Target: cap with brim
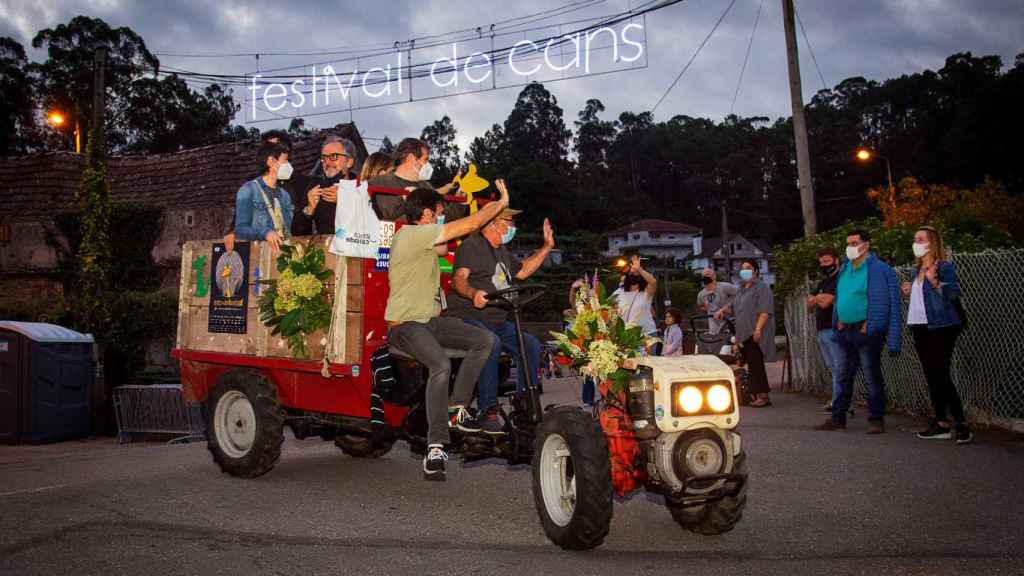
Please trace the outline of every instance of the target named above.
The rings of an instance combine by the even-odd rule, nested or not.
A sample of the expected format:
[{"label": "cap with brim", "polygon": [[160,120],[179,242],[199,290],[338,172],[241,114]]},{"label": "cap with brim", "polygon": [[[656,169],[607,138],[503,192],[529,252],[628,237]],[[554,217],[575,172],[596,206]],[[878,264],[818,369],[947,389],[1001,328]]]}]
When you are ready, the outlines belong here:
[{"label": "cap with brim", "polygon": [[516,216],[522,213],[522,210],[518,210],[509,208],[505,208],[497,217],[497,219],[504,219],[511,220]]}]

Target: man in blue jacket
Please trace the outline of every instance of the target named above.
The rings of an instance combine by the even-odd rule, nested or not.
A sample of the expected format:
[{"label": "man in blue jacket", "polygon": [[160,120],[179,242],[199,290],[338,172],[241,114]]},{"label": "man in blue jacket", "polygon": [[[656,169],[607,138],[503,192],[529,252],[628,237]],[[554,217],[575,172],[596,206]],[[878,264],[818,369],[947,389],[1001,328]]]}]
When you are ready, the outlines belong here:
[{"label": "man in blue jacket", "polygon": [[882,347],[887,341],[890,354],[899,355],[902,342],[902,307],[899,284],[894,270],[870,251],[870,234],[864,230],[854,230],[847,236],[846,261],[839,273],[833,316],[834,338],[839,353],[836,362],[838,398],[833,404],[831,417],[815,429],[821,430],[845,430],[847,413],[852,401],[854,382],[858,367],[862,368],[868,391],[869,421],[867,434],[880,434],[884,432],[884,418],[886,402],[880,359]]}]

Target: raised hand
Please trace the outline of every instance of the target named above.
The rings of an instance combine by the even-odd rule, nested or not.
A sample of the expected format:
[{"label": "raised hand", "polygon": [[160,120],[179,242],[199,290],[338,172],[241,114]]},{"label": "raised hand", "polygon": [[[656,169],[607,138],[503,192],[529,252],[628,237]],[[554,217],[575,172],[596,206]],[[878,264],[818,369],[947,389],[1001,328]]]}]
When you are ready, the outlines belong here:
[{"label": "raised hand", "polygon": [[546,217],[543,223],[543,227],[544,247],[549,248],[554,248],[555,244],[555,241],[552,227],[549,220]]},{"label": "raised hand", "polygon": [[509,192],[507,188],[503,179],[496,179],[495,182],[495,186],[501,195],[497,201],[504,207],[509,206]]}]

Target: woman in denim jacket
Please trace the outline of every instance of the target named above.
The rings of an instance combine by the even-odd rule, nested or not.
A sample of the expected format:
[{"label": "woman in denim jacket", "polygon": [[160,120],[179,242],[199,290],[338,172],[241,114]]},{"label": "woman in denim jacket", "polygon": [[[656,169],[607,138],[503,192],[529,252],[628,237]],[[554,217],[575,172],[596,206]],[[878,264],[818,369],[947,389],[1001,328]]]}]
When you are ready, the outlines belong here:
[{"label": "woman in denim jacket", "polygon": [[[923,439],[949,439],[955,435],[957,445],[971,443],[972,435],[966,424],[961,400],[950,373],[950,365],[957,338],[961,330],[961,321],[955,303],[961,296],[955,265],[949,261],[939,233],[932,227],[924,226],[916,230],[913,247],[917,268],[913,282],[903,282],[902,293],[911,300],[907,320],[913,334],[915,345],[928,384],[935,417],[929,428],[916,436]],[[947,410],[953,417],[955,432],[951,430],[947,417]]]},{"label": "woman in denim jacket", "polygon": [[283,143],[268,143],[261,146],[257,154],[257,161],[262,172],[261,176],[242,185],[236,196],[236,214],[235,235],[240,240],[266,240],[275,252],[289,236],[293,214],[293,207],[290,196],[279,184],[279,180],[286,180],[291,176],[292,168],[288,160],[288,149]]}]

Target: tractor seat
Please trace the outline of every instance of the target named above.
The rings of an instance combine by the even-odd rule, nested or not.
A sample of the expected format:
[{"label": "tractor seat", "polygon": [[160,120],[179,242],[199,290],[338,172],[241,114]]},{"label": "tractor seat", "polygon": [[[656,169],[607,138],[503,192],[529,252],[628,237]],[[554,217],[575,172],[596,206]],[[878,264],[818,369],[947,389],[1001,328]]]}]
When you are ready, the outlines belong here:
[{"label": "tractor seat", "polygon": [[[389,353],[395,358],[410,361],[416,361],[416,359],[410,354],[393,345],[389,345]],[[467,352],[464,350],[445,348],[443,350],[447,358],[452,359],[461,359],[466,357]]]}]

